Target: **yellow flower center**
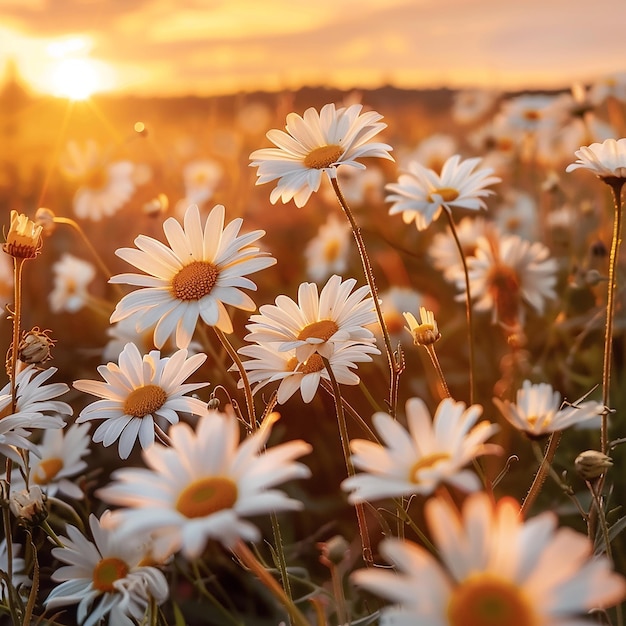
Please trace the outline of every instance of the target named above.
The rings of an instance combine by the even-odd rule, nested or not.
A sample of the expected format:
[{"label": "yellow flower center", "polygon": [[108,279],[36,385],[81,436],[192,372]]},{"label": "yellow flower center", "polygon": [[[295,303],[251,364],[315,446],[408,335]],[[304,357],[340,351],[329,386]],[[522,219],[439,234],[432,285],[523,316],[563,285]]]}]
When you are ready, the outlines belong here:
[{"label": "yellow flower center", "polygon": [[128,396],[124,404],[124,413],[131,416],[142,418],[147,415],[152,413],[161,408],[167,399],[167,395],[163,389],[156,385],[145,385],[145,386],[134,389]]},{"label": "yellow flower center", "polygon": [[521,589],[509,581],[500,578],[490,573],[480,573],[471,576],[455,588],[451,595],[447,609],[447,614],[450,626],[538,626],[539,622],[531,604]]},{"label": "yellow flower center", "polygon": [[216,282],[219,275],[219,271],[212,263],[205,261],[194,261],[184,267],[173,277],[171,285],[173,294],[176,299],[184,301],[199,300],[210,293]]},{"label": "yellow flower center", "polygon": [[339,255],[340,249],[340,242],[336,239],[329,239],[325,244],[323,252],[324,259],[329,262],[336,260]]},{"label": "yellow flower center", "polygon": [[236,483],[228,477],[212,476],[196,480],[182,490],[176,502],[176,509],[183,515],[188,518],[204,517],[225,509],[232,508],[237,500],[238,492]]},{"label": "yellow flower center", "polygon": [[409,474],[409,478],[412,483],[419,484],[421,481],[419,475],[420,472],[425,469],[434,467],[438,462],[450,459],[450,454],[443,452],[440,452],[425,456],[412,465]]},{"label": "yellow flower center", "polygon": [[344,151],[342,147],[338,145],[326,145],[315,149],[304,158],[304,163],[305,167],[315,169],[323,169],[329,167],[341,157]]},{"label": "yellow flower center", "polygon": [[324,368],[324,364],[322,359],[318,353],[314,353],[303,363],[299,371],[304,374],[314,373],[320,371]]},{"label": "yellow flower center", "polygon": [[109,179],[108,172],[105,167],[95,167],[87,172],[82,182],[87,188],[94,190],[102,190],[108,185]]},{"label": "yellow flower center", "polygon": [[429,202],[433,202],[435,201],[433,197],[434,194],[438,195],[442,198],[443,202],[451,202],[455,200],[460,196],[458,190],[450,187],[444,187],[442,188],[438,188],[434,190],[429,194],[428,199]]},{"label": "yellow flower center", "polygon": [[298,367],[298,372],[304,374],[314,373],[324,369],[324,364],[322,359],[318,353],[313,353],[304,363],[300,363],[296,357],[292,357],[286,364],[286,371],[295,371]]},{"label": "yellow flower center", "polygon": [[48,484],[58,473],[62,469],[64,464],[62,459],[56,458],[49,458],[41,461],[33,475],[33,480],[35,484],[42,485]]},{"label": "yellow flower center", "polygon": [[309,324],[301,330],[297,337],[300,340],[305,341],[310,338],[315,338],[327,341],[339,328],[335,321],[331,320],[321,320],[310,324]]},{"label": "yellow flower center", "polygon": [[539,111],[532,109],[528,109],[530,110],[525,110],[523,114],[523,118],[527,120],[532,122],[537,121],[541,119],[541,115]]},{"label": "yellow flower center", "polygon": [[495,265],[489,272],[487,279],[488,289],[494,301],[495,307],[499,321],[510,326],[514,326],[517,320],[520,306],[520,279],[518,274],[513,268],[503,265]]},{"label": "yellow flower center", "polygon": [[121,559],[114,557],[101,559],[94,569],[93,574],[93,587],[97,590],[103,593],[115,591],[113,583],[117,580],[125,577],[129,570],[128,565]]}]

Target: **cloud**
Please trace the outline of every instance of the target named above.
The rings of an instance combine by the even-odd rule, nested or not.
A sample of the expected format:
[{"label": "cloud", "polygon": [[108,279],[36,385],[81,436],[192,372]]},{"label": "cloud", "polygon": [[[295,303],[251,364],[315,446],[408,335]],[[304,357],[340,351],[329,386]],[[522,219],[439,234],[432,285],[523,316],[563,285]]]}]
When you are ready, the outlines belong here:
[{"label": "cloud", "polygon": [[332,82],[359,87],[390,79],[403,86],[451,86],[490,81],[503,88],[540,81],[561,81],[556,87],[567,86],[568,81],[624,69],[626,44],[622,26],[626,21],[625,0],[598,0],[592,5],[586,0],[527,0],[523,3],[498,0],[339,0],[212,0],[18,0],[0,0],[0,10],[22,29],[40,37],[85,32],[93,38],[92,56],[115,66],[126,89],[141,77],[137,88],[183,92],[261,88],[265,85]]}]

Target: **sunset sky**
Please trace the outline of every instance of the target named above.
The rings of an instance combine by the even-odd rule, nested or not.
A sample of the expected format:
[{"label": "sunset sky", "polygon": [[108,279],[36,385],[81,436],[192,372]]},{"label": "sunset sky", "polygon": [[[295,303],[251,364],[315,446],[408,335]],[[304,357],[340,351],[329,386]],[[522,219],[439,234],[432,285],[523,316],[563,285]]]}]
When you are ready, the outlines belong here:
[{"label": "sunset sky", "polygon": [[366,89],[388,83],[401,87],[457,87],[485,85],[501,88],[566,87],[574,80],[591,81],[612,73],[626,71],[626,0],[524,0],[520,2],[499,0],[17,0],[0,0],[0,78],[8,59],[14,59],[21,76],[32,89],[48,93],[61,93],[73,83],[81,83],[86,91],[117,91],[145,95],[215,94],[243,90],[296,88],[304,84]]}]

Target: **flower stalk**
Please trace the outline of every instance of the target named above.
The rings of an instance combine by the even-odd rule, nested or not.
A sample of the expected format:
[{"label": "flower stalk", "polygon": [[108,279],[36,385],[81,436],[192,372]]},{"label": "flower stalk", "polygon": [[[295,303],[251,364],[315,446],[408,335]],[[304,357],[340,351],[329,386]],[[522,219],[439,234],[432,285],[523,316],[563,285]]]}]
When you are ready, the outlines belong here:
[{"label": "flower stalk", "polygon": [[611,188],[614,200],[614,213],[613,234],[609,262],[609,268],[604,345],[602,380],[602,403],[604,407],[601,424],[601,452],[606,455],[608,447],[608,422],[611,373],[613,328],[614,320],[617,266],[621,242],[621,231],[622,211],[621,194],[623,186],[626,181],[622,178],[612,177],[604,179]]},{"label": "flower stalk", "polygon": [[466,294],[466,315],[468,330],[469,364],[469,403],[474,405],[475,389],[475,353],[474,340],[473,317],[470,287],[469,273],[465,256],[454,222],[451,212],[447,210],[444,211],[448,219],[453,237],[460,254],[464,273]]},{"label": "flower stalk", "polygon": [[[322,357],[323,362],[330,379],[332,387],[335,406],[339,429],[340,439],[348,476],[355,476],[355,471],[351,458],[347,427],[340,389],[331,367],[330,363],[327,358]],[[360,536],[361,538],[363,559],[368,567],[373,566],[373,559],[369,534],[366,521],[364,508],[362,503],[356,503],[355,507]]]},{"label": "flower stalk", "polygon": [[330,178],[334,190],[343,211],[349,221],[356,244],[366,280],[369,286],[382,333],[390,371],[390,388],[388,404],[391,415],[395,415],[396,411],[399,379],[405,367],[403,352],[400,346],[394,351],[378,297],[378,292],[372,267],[360,229],[351,211],[339,186],[336,176]]}]

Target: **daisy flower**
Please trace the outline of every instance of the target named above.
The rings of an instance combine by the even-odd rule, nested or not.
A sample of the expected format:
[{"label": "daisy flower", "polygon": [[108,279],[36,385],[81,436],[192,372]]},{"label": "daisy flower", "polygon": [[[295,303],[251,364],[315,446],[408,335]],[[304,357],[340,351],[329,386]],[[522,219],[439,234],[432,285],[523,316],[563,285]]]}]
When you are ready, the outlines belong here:
[{"label": "daisy flower", "polygon": [[601,403],[595,401],[575,402],[573,404],[561,402],[561,395],[547,383],[532,384],[529,380],[525,380],[517,392],[516,403],[500,399],[496,397],[493,401],[505,417],[515,428],[535,437],[561,430],[599,416],[603,413],[603,407]]},{"label": "daisy flower", "polygon": [[83,409],[75,422],[82,423],[91,420],[104,420],[93,433],[93,442],[102,442],[106,448],[119,439],[119,454],[122,459],[127,459],[137,439],[145,450],[155,442],[155,418],[161,418],[171,425],[179,421],[179,412],[201,415],[206,412],[206,404],[198,399],[184,395],[205,386],[209,383],[184,383],[206,360],[206,354],[197,354],[188,358],[187,350],[179,350],[170,357],[161,358],[159,351],[154,350],[142,357],[137,347],[129,342],[119,356],[119,365],[112,362],[98,367],[98,371],[105,381],[79,380],[74,382],[74,387],[78,390],[101,398]]},{"label": "daisy flower", "polygon": [[453,208],[474,210],[487,209],[483,198],[495,193],[485,187],[502,181],[499,177],[491,176],[493,172],[492,168],[477,169],[481,161],[480,157],[463,160],[456,154],[447,159],[439,173],[422,165],[416,161],[410,161],[407,173],[400,175],[397,183],[389,183],[385,188],[392,193],[386,197],[386,201],[393,203],[389,211],[390,215],[401,213],[404,223],[408,224],[414,221],[419,231],[424,230],[440,215],[442,208],[451,213]]},{"label": "daisy flower", "polygon": [[[298,361],[295,349],[280,351],[275,344],[267,343],[244,346],[237,351],[240,354],[251,358],[242,362],[255,393],[269,383],[280,381],[277,392],[277,402],[283,405],[296,391],[300,390],[303,402],[308,403],[312,401],[322,380],[331,382],[329,375],[319,354],[314,353],[303,362]],[[338,345],[328,358],[330,368],[337,382],[344,385],[358,385],[360,380],[354,370],[359,362],[370,362],[372,354],[381,354],[377,347],[371,344],[356,342],[346,342]],[[244,386],[240,380],[239,387]]]},{"label": "daisy flower", "polygon": [[55,313],[65,312],[74,313],[83,308],[90,298],[88,287],[96,275],[96,270],[93,264],[78,258],[66,252],[53,266],[53,276],[54,288],[49,295],[50,310]]},{"label": "daisy flower", "polygon": [[105,512],[100,521],[92,514],[88,520],[94,542],[90,541],[74,526],[67,526],[67,537],[60,537],[64,547],[57,547],[52,550],[52,555],[64,564],[52,574],[52,580],[61,583],[52,590],[44,604],[49,611],[67,605],[78,604],[76,617],[80,626],[96,626],[104,618],[108,617],[108,624],[119,626],[133,626],[145,616],[149,602],[153,598],[160,606],[169,596],[168,584],[162,572],[155,567],[140,565],[145,556],[143,547],[135,538],[128,535],[123,536],[115,529],[108,528],[106,521],[109,512]]},{"label": "daisy flower", "polygon": [[610,138],[601,143],[593,143],[588,146],[583,146],[574,153],[578,160],[566,167],[566,172],[570,172],[576,169],[582,168],[587,169],[603,180],[610,179],[626,179],[626,138],[622,138],[617,140]]},{"label": "daisy flower", "polygon": [[403,157],[401,162],[408,164],[412,161],[416,161],[423,166],[436,172],[440,173],[445,162],[458,151],[458,142],[456,138],[449,134],[435,133],[422,140],[416,148],[405,157]]},{"label": "daisy flower", "polygon": [[[434,235],[428,250],[428,255],[435,268],[443,273],[444,279],[449,282],[456,282],[457,277],[464,277],[463,267],[457,244],[448,226],[446,232],[439,232]],[[465,216],[454,226],[465,258],[475,255],[478,239],[496,226],[481,217],[475,217]]]},{"label": "daisy flower", "polygon": [[626,72],[618,72],[601,77],[593,82],[590,88],[589,97],[592,103],[597,106],[604,104],[608,99],[613,98],[621,102],[626,102]]},{"label": "daisy flower", "polygon": [[73,209],[76,217],[98,221],[104,217],[110,217],[119,211],[132,197],[136,188],[134,177],[135,168],[134,164],[128,161],[118,161],[104,166],[100,166],[89,174],[89,178],[85,185],[80,187],[76,192],[73,201]]},{"label": "daisy flower", "polygon": [[139,312],[138,333],[155,325],[154,341],[157,348],[161,348],[169,336],[175,334],[178,348],[187,348],[200,317],[208,326],[215,326],[224,332],[231,333],[233,329],[225,304],[250,311],[257,307],[249,296],[242,292],[242,288],[256,290],[256,285],[244,276],[275,264],[275,260],[250,244],[262,237],[265,231],[258,230],[239,236],[242,221],[239,217],[224,227],[225,208],[218,204],[212,209],[203,227],[197,205],[190,205],[185,214],[184,227],[174,218],[168,218],[162,226],[170,247],[148,236],[140,235],[134,240],[138,249],[122,248],[115,252],[120,257],[146,274],[121,274],[110,279],[111,283],[136,285],[142,288],[123,297],[111,317],[111,324]]},{"label": "daisy flower", "polygon": [[[25,587],[29,587],[31,582],[29,577],[23,573],[25,570],[25,563],[24,559],[16,556],[20,554],[22,547],[19,543],[12,542],[12,563],[13,577],[10,583],[16,588],[21,585]],[[5,572],[9,571],[8,563],[9,565],[7,542],[5,538],[0,542],[0,571]],[[0,598],[6,598],[8,591],[4,578],[0,576]]]},{"label": "daisy flower", "polygon": [[269,131],[266,136],[276,147],[257,150],[250,155],[250,166],[258,168],[256,185],[278,180],[277,186],[271,191],[270,200],[274,205],[280,198],[284,204],[293,199],[297,207],[304,207],[313,192],[318,192],[324,171],[330,179],[336,178],[338,166],[345,165],[365,169],[358,159],[366,157],[377,157],[393,160],[389,153],[391,146],[378,142],[371,142],[372,138],[385,128],[387,124],[380,122],[383,116],[373,111],[362,112],[361,103],[336,109],[334,104],[326,104],[319,113],[315,108],[308,108],[302,117],[294,113],[287,115],[286,132],[274,129]]},{"label": "daisy flower", "polygon": [[183,169],[183,176],[185,191],[185,198],[186,206],[192,204],[196,204],[200,205],[211,198],[214,194],[216,188],[223,176],[223,168],[217,161],[210,159],[203,159],[189,162]]},{"label": "daisy flower", "polygon": [[500,96],[499,92],[494,90],[480,89],[467,89],[458,91],[454,94],[451,114],[454,121],[459,124],[466,125],[475,123],[485,118],[494,107]]},{"label": "daisy flower", "polygon": [[264,305],[260,307],[259,314],[250,316],[251,323],[245,327],[251,332],[245,337],[246,341],[261,343],[277,343],[279,352],[295,349],[298,361],[305,362],[315,351],[327,359],[333,352],[336,344],[348,341],[356,341],[364,343],[374,343],[374,334],[364,326],[374,323],[377,319],[369,288],[364,286],[352,291],[357,281],[351,278],[343,281],[340,276],[333,275],[319,293],[316,283],[303,283],[299,285],[297,303],[287,296],[279,295],[275,301],[276,305]]},{"label": "daisy flower", "polygon": [[315,282],[324,280],[335,273],[341,274],[346,271],[348,264],[348,257],[350,248],[351,232],[350,224],[346,221],[339,220],[335,214],[330,214],[326,222],[319,227],[317,235],[307,244],[304,253],[306,259],[307,273],[310,279]]},{"label": "daisy flower", "polygon": [[65,425],[63,416],[72,415],[72,408],[67,403],[54,399],[70,390],[65,383],[43,384],[58,370],[52,367],[41,371],[30,365],[16,375],[16,408],[12,412],[12,399],[10,382],[0,392],[0,453],[23,465],[23,459],[14,448],[27,449],[37,455],[36,446],[28,440],[31,429],[59,429]]},{"label": "daisy flower", "polygon": [[87,467],[84,457],[89,454],[90,437],[88,424],[79,425],[75,423],[66,429],[48,430],[44,431],[41,443],[37,444],[37,453],[29,458],[29,484],[27,486],[20,472],[16,472],[12,475],[11,486],[12,490],[26,489],[29,485],[39,485],[48,497],[62,495],[77,499],[83,499],[83,492],[72,479],[82,473]]},{"label": "daisy flower", "polygon": [[390,600],[395,606],[382,608],[380,626],[533,626],[582,626],[594,623],[593,618],[586,619],[586,613],[593,608],[605,608],[619,603],[626,595],[626,580],[611,570],[610,560],[604,556],[594,556],[592,543],[583,535],[568,528],[558,528],[555,513],[546,512],[526,522],[519,515],[519,504],[511,498],[505,498],[493,505],[483,492],[467,497],[460,514],[452,504],[440,499],[429,500],[425,506],[426,520],[441,560],[441,564],[424,548],[414,543],[393,538],[381,541],[380,550],[385,559],[395,566],[396,570],[372,568],[355,572],[351,578],[358,586]]},{"label": "daisy flower", "polygon": [[[467,258],[470,286],[474,308],[479,311],[492,311],[492,321],[511,328],[524,323],[525,317],[524,303],[528,304],[540,314],[543,313],[545,301],[556,298],[555,288],[557,281],[557,261],[549,257],[549,249],[539,242],[530,242],[522,239],[516,235],[502,235],[497,238],[492,236],[478,238],[475,256]],[[461,291],[465,286],[464,278],[460,274],[457,278],[457,288]],[[459,294],[458,299],[463,300],[466,294]]]},{"label": "daisy flower", "polygon": [[211,411],[200,418],[195,429],[182,422],[170,428],[171,448],[157,443],[142,454],[148,468],[121,468],[112,473],[113,482],[97,492],[104,501],[124,507],[114,513],[121,529],[128,535],[154,533],[155,545],[171,554],[181,550],[186,558],[193,559],[200,555],[209,539],[216,539],[231,548],[238,540],[255,541],[260,538],[259,529],[242,518],[276,511],[300,509],[302,504],[273,487],[288,480],[310,477],[310,470],[295,459],[311,451],[311,446],[300,439],[264,450],[272,427],[263,428],[239,443],[239,423],[234,416]]},{"label": "daisy flower", "polygon": [[512,97],[502,102],[500,113],[503,123],[512,127],[528,133],[532,133],[548,129],[554,125],[554,119],[551,115],[551,108],[555,100],[554,96],[538,94],[523,94],[519,96]]},{"label": "daisy flower", "polygon": [[135,190],[134,171],[135,167],[130,161],[121,161],[110,163],[106,154],[94,141],[90,140],[82,145],[74,141],[69,142],[60,159],[60,166],[63,174],[80,185],[73,199],[74,212],[78,217],[98,221],[104,217],[112,216],[131,198]]},{"label": "daisy flower", "polygon": [[374,426],[384,445],[365,440],[357,439],[350,442],[353,466],[363,471],[344,480],[341,486],[345,491],[351,492],[348,499],[353,504],[365,501],[416,494],[430,495],[440,483],[447,483],[465,491],[472,491],[480,488],[480,482],[474,472],[461,469],[479,455],[500,453],[500,446],[484,443],[498,430],[498,426],[485,420],[476,423],[483,411],[481,405],[472,405],[468,409],[464,403],[447,398],[440,403],[433,420],[423,400],[414,397],[406,402],[408,431],[389,415],[383,412],[375,413],[372,419]]}]

